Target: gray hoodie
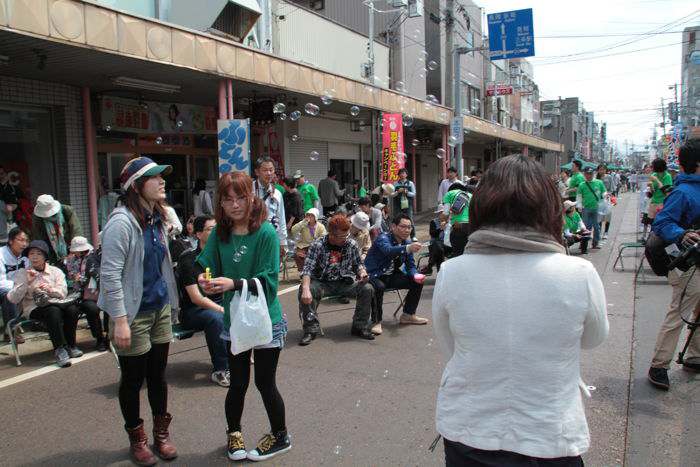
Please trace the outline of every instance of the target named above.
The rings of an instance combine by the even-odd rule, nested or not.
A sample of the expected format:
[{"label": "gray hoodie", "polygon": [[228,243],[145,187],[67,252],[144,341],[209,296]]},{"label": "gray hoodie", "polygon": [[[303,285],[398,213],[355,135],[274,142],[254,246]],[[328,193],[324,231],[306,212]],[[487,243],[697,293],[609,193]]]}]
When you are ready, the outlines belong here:
[{"label": "gray hoodie", "polygon": [[[126,315],[130,324],[137,315],[143,293],[143,267],[144,247],[143,232],[136,219],[127,208],[120,206],[113,211],[103,231],[102,240],[102,251],[100,285],[100,292],[98,300],[99,308],[106,311],[112,319]],[[162,274],[167,285],[169,299],[172,310],[178,310],[178,297],[171,259],[168,251],[162,263]],[[163,238],[168,238],[164,231]]]}]

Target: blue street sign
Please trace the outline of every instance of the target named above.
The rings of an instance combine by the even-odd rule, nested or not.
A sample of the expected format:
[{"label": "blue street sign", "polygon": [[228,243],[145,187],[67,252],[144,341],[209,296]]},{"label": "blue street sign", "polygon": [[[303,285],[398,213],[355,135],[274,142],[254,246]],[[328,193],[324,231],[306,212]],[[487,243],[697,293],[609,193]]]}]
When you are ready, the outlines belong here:
[{"label": "blue street sign", "polygon": [[534,39],[533,16],[532,9],[524,9],[520,10],[498,13],[488,14],[489,49],[490,60],[506,59],[533,56],[535,55],[534,44]]}]

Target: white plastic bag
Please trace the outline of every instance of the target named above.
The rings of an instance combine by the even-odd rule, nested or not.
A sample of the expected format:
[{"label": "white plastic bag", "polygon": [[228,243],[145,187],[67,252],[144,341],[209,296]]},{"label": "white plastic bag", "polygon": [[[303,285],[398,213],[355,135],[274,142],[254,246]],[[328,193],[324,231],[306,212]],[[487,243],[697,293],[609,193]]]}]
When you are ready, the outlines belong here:
[{"label": "white plastic bag", "polygon": [[599,201],[598,206],[598,214],[600,217],[604,217],[610,214],[612,210],[612,206],[611,202],[607,199],[603,199]]},{"label": "white plastic bag", "polygon": [[236,355],[258,346],[267,344],[272,341],[272,325],[263,289],[259,280],[254,278],[258,293],[254,295],[248,293],[247,281],[243,280],[243,289],[235,293],[230,303],[230,324],[231,354]]}]

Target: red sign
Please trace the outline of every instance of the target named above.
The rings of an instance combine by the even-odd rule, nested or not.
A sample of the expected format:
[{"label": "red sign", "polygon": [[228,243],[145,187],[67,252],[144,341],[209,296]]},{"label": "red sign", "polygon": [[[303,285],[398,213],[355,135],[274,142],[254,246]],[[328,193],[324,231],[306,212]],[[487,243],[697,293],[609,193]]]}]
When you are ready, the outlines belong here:
[{"label": "red sign", "polygon": [[382,117],[383,128],[382,133],[382,148],[381,171],[380,177],[382,182],[394,182],[398,180],[398,171],[405,166],[405,157],[403,139],[402,113],[384,113]]},{"label": "red sign", "polygon": [[507,85],[501,85],[495,86],[491,85],[487,87],[486,94],[488,96],[509,95],[513,95],[513,86]]}]

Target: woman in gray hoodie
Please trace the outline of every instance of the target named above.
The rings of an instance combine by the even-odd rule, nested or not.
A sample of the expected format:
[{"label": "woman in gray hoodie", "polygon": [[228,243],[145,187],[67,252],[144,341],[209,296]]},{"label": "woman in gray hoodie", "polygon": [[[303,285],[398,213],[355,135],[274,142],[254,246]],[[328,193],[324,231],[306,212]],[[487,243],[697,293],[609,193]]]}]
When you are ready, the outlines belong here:
[{"label": "woman in gray hoodie", "polygon": [[119,389],[119,401],[130,443],[130,455],[137,465],[154,465],[157,461],[149,445],[143,422],[139,415],[139,391],[145,379],[148,386],[148,396],[153,416],[154,449],[157,455],[166,460],[177,458],[177,451],[170,439],[168,430],[172,417],[167,411],[167,387],[165,375],[169,345],[172,338],[171,321],[171,310],[178,308],[177,295],[165,224],[165,183],[162,177],[173,170],[170,166],[158,165],[147,157],[139,157],[127,162],[121,173],[120,179],[124,192],[122,205],[112,212],[103,233],[100,292],[97,306],[109,314],[113,323],[110,327],[110,339],[116,346],[121,368],[121,379]]}]

